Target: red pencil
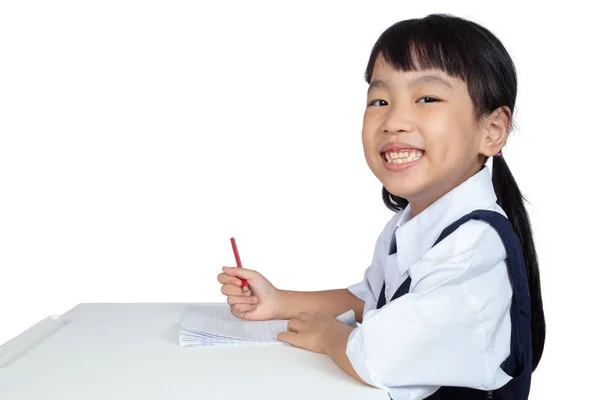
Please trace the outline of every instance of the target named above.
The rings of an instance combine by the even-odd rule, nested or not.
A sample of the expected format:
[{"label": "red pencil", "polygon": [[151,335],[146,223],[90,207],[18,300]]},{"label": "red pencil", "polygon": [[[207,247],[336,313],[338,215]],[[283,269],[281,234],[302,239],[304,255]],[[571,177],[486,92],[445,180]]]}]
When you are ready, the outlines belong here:
[{"label": "red pencil", "polygon": [[[240,258],[235,239],[233,237],[230,239],[232,246],[237,265],[237,267],[242,267],[241,259]],[[249,291],[248,283],[247,283],[246,279],[240,278],[242,282],[242,289],[246,295]]]}]

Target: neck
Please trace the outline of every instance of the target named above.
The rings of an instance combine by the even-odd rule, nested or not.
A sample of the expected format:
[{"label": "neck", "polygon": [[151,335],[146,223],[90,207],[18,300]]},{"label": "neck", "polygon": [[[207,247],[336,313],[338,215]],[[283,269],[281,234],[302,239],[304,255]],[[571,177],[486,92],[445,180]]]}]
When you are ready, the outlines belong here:
[{"label": "neck", "polygon": [[413,218],[435,202],[453,189],[472,177],[478,173],[484,166],[477,166],[471,169],[465,176],[465,177],[452,184],[445,186],[439,190],[432,190],[435,194],[428,193],[424,195],[417,198],[407,199],[410,204]]},{"label": "neck", "polygon": [[421,213],[424,210],[436,201],[438,199],[432,199],[434,200],[420,202],[422,201],[409,201],[409,202],[411,206],[411,211],[412,217],[414,217]]}]

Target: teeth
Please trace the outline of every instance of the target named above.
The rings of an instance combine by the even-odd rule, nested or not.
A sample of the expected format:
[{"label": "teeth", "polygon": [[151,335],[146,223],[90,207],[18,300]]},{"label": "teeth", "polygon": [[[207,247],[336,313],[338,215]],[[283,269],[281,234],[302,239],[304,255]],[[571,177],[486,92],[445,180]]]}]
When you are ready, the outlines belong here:
[{"label": "teeth", "polygon": [[385,153],[385,157],[388,163],[399,164],[405,163],[417,160],[423,156],[423,152],[419,150],[411,150],[410,152],[406,151],[387,153]]}]

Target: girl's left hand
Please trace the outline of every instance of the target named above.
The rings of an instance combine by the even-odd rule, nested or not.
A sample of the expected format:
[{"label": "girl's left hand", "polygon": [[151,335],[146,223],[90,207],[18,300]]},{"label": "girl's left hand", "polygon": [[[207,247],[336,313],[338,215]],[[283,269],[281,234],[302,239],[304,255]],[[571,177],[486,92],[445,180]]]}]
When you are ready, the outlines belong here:
[{"label": "girl's left hand", "polygon": [[278,340],[318,353],[326,353],[327,339],[333,335],[346,325],[337,319],[332,315],[319,311],[315,313],[301,313],[295,318],[290,319],[288,323],[288,331],[279,333],[277,337]]}]

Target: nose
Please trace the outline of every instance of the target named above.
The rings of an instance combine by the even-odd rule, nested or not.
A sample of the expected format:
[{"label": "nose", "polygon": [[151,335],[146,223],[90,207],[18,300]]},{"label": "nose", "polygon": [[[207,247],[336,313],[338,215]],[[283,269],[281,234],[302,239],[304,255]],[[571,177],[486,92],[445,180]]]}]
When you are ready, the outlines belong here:
[{"label": "nose", "polygon": [[385,133],[397,133],[408,132],[413,129],[413,123],[409,114],[405,108],[403,109],[397,106],[395,107],[389,107],[389,111],[388,111],[386,116],[382,127]]}]

